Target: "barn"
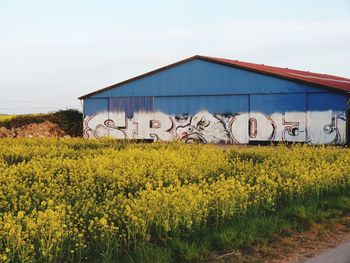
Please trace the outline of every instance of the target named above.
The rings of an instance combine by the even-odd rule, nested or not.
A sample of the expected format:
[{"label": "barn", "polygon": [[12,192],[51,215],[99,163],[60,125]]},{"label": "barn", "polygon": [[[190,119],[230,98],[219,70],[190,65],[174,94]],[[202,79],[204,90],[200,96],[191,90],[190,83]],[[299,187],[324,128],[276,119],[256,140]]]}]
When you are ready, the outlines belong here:
[{"label": "barn", "polygon": [[253,144],[267,142],[304,142],[312,144],[346,144],[349,127],[350,79],[330,75],[244,62],[235,60],[201,56],[197,55],[88,94],[80,97],[83,102],[84,124],[84,138],[114,137],[120,139],[134,139],[158,141],[182,140],[186,142],[198,141],[208,143]]}]

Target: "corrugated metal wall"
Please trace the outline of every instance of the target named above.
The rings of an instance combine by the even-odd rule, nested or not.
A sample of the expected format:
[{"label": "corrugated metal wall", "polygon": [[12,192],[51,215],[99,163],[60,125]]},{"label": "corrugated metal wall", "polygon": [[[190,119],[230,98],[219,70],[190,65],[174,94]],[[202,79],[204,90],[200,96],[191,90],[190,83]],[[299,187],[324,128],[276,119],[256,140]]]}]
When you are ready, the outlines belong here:
[{"label": "corrugated metal wall", "polygon": [[155,97],[154,100],[155,105],[155,110],[163,112],[170,115],[189,114],[194,114],[200,111],[207,111],[214,114],[222,114],[236,112],[236,113],[249,112],[249,100],[248,95],[231,95],[223,96],[217,95],[219,96],[184,96],[162,97]]},{"label": "corrugated metal wall", "polygon": [[322,92],[324,90],[299,83],[256,73],[200,60],[193,60],[147,77],[130,82],[116,88],[93,95],[91,98],[110,97],[150,96],[174,96],[197,95],[217,95],[240,94],[284,93],[307,92]]},{"label": "corrugated metal wall", "polygon": [[334,143],[341,144],[345,142],[345,117],[347,96],[344,94],[295,82],[199,60],[194,60],[144,78],[133,81],[119,87],[102,92],[84,100],[85,130],[85,137],[102,137],[108,135],[120,138],[151,139],[156,140],[181,139],[190,141],[197,140],[208,142],[245,143],[252,141],[300,141],[316,143]]}]

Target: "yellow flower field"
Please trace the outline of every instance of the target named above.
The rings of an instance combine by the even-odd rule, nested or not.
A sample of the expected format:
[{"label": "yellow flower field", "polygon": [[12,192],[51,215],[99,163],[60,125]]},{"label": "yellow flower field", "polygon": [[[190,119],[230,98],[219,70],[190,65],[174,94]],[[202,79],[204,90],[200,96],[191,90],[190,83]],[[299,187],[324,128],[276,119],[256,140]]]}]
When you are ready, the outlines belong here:
[{"label": "yellow flower field", "polygon": [[0,115],[0,121],[10,120],[10,119],[14,117],[14,115]]},{"label": "yellow flower field", "polygon": [[347,191],[350,186],[350,149],[334,147],[313,147],[304,145],[268,147],[233,147],[226,150],[210,145],[187,145],[180,143],[137,144],[111,140],[55,139],[18,139],[1,139],[0,144],[0,262],[66,262],[88,262],[108,260],[145,243],[188,233],[203,225],[214,225],[254,209],[273,211],[278,201],[304,197],[310,195],[319,195],[336,190]]}]

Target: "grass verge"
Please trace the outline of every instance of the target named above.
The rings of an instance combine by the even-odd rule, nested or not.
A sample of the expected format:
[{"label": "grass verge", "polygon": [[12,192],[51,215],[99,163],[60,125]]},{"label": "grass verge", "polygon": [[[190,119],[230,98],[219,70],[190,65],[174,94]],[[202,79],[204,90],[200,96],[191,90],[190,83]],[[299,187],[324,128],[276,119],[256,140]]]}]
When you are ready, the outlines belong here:
[{"label": "grass verge", "polygon": [[[248,259],[244,255],[248,254],[255,246],[262,245],[268,246],[273,242],[287,236],[297,233],[309,231],[316,225],[325,225],[330,224],[335,221],[341,222],[346,216],[350,214],[350,190],[323,196],[297,200],[292,201],[287,204],[280,203],[277,211],[258,215],[255,211],[242,216],[237,217],[225,223],[209,228],[204,227],[195,231],[188,236],[179,237],[173,237],[165,241],[156,241],[152,244],[145,244],[122,258],[121,262],[190,262],[221,262],[221,255],[228,256],[230,260],[224,262],[256,262],[257,259],[252,258]],[[345,224],[350,228],[349,222],[342,222]]]}]

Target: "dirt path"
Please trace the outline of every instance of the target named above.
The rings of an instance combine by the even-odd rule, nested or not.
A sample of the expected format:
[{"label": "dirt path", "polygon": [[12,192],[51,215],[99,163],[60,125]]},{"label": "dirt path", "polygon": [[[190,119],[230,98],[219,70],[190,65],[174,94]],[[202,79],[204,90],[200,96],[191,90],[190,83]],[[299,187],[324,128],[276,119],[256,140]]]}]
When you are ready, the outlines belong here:
[{"label": "dirt path", "polygon": [[329,262],[336,263],[350,263],[350,241],[347,241],[334,248],[324,252],[320,254],[320,255],[313,258],[305,261],[304,263],[331,263]]},{"label": "dirt path", "polygon": [[[349,255],[345,253],[350,253],[350,215],[339,222],[334,222],[328,225],[314,225],[311,231],[300,233],[295,233],[288,237],[276,237],[275,243],[261,244],[243,253],[236,251],[222,255],[218,255],[214,258],[211,258],[210,262],[231,263],[243,262],[256,263],[260,262],[279,263],[314,263],[319,262],[334,263],[338,263],[338,261],[333,261],[336,259],[335,254],[339,254],[339,260]],[[321,256],[328,260],[325,261],[317,261],[320,254]],[[350,255],[348,261],[339,261],[339,263],[350,263]],[[333,258],[329,261],[329,257]],[[331,250],[335,248],[338,250]]]},{"label": "dirt path", "polygon": [[[313,231],[301,234],[298,236],[293,237],[282,240],[282,244],[285,244],[286,246],[282,245],[278,250],[281,254],[285,252],[285,256],[277,260],[272,260],[268,262],[277,263],[288,263],[305,262],[312,263],[307,261],[312,259],[323,253],[325,251],[338,246],[344,242],[350,241],[350,225],[344,224],[335,223],[334,226],[330,226],[325,228],[321,227],[320,229],[314,229]],[[336,261],[329,261],[326,263],[332,263]],[[314,263],[318,261],[312,261]],[[350,224],[350,217],[349,222]]]}]

